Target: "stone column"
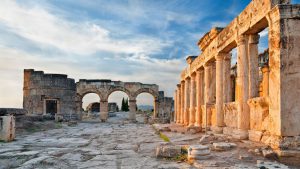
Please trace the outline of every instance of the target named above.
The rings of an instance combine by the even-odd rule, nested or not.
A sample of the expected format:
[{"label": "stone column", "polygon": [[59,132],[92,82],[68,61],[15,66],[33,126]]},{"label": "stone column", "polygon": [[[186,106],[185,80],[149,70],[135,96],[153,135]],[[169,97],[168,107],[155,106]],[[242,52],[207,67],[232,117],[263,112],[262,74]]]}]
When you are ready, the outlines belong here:
[{"label": "stone column", "polygon": [[177,116],[177,103],[178,105],[177,100],[177,91],[178,93],[177,88],[174,93],[174,119],[173,120],[176,124]]},{"label": "stone column", "polygon": [[224,56],[223,65],[223,103],[227,103],[231,101],[232,96],[233,92],[231,86],[231,74],[230,76],[231,70],[231,54],[229,53]]},{"label": "stone column", "polygon": [[185,94],[184,99],[185,97],[184,101],[185,99],[184,106],[184,125],[188,125],[189,123],[189,114],[190,98],[190,78],[187,78],[185,81],[184,96]]},{"label": "stone column", "polygon": [[204,86],[205,84],[204,89],[204,101],[205,105],[207,103],[211,103],[211,95],[210,97],[211,93],[210,91],[211,75],[211,67],[212,67],[211,63],[206,63],[204,66],[204,84],[205,82]]},{"label": "stone column", "polygon": [[196,73],[196,105],[197,109],[196,110],[196,114],[195,118],[196,118],[195,126],[200,127],[202,123],[202,113],[201,106],[203,103],[203,84],[204,86],[203,79],[203,70],[201,69],[202,70],[197,70]]},{"label": "stone column", "polygon": [[129,120],[132,121],[136,121],[136,108],[137,106],[135,98],[134,100],[133,100],[129,99]]},{"label": "stone column", "polygon": [[251,34],[253,35],[249,35],[248,51],[249,69],[249,98],[259,97],[259,77],[258,58],[258,51],[259,35],[257,34]]},{"label": "stone column", "polygon": [[206,62],[204,66],[204,84],[205,82],[204,91],[204,109],[203,116],[205,120],[205,124],[202,125],[205,126],[207,125],[209,128],[210,122],[210,116],[211,114],[209,109],[208,109],[211,105],[213,101],[212,98],[212,93],[211,89],[212,89],[211,85],[212,81],[211,75],[212,71],[212,63],[210,62]]},{"label": "stone column", "polygon": [[195,77],[196,79],[196,74],[192,74],[191,76],[190,85],[190,98],[189,115],[189,127],[190,127],[194,126],[195,122],[195,114],[196,98],[196,84]]},{"label": "stone column", "polygon": [[263,97],[268,97],[269,95],[269,67],[266,65],[262,67],[262,69],[261,67],[263,76],[262,83],[262,90],[263,88],[262,92],[263,90],[262,94],[263,92]]},{"label": "stone column", "polygon": [[106,100],[100,100],[100,120],[102,121],[106,121],[108,117],[108,101]]},{"label": "stone column", "polygon": [[181,119],[181,87],[180,86],[182,85],[178,84],[177,85],[177,97],[176,95],[177,99],[177,109],[176,107],[177,112],[176,123],[180,123]]},{"label": "stone column", "polygon": [[214,132],[217,133],[222,133],[222,127],[224,126],[224,122],[223,105],[223,68],[223,64],[224,56],[226,56],[226,53],[218,53],[216,57],[215,56],[216,62],[216,126],[214,126]]},{"label": "stone column", "polygon": [[160,100],[156,99],[154,101],[154,111],[153,118],[157,118],[158,116],[159,105],[159,101]]},{"label": "stone column", "polygon": [[238,130],[236,133],[236,138],[240,139],[244,139],[248,138],[248,131],[250,124],[250,120],[249,107],[247,103],[248,98],[249,94],[248,90],[249,88],[248,79],[249,81],[248,74],[248,67],[247,46],[247,40],[246,36],[240,36],[237,41],[237,82],[236,86],[237,90],[238,112]]},{"label": "stone column", "polygon": [[180,119],[180,123],[183,124],[184,124],[184,110],[185,112],[184,105],[185,100],[184,102],[185,97],[183,96],[185,96],[184,93],[185,89],[184,91],[185,87],[185,81],[183,81],[182,80],[181,84],[180,88],[181,86],[180,92],[181,90],[181,102],[180,113],[181,111],[180,115],[181,115]]}]

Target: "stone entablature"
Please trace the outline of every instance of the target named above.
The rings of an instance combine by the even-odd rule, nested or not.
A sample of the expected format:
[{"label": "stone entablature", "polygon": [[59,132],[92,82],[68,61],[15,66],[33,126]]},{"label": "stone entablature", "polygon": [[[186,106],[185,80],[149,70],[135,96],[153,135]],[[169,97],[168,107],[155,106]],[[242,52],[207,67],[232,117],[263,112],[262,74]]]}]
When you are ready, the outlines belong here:
[{"label": "stone entablature", "polygon": [[[276,149],[279,155],[287,155],[290,148],[286,149],[283,154],[281,147],[287,144],[286,140],[297,140],[300,135],[300,128],[299,124],[300,118],[299,110],[300,94],[300,62],[299,57],[300,51],[299,47],[300,41],[300,5],[290,5],[290,0],[252,0],[245,10],[223,29],[213,29],[201,38],[198,45],[202,52],[198,57],[191,59],[187,58],[187,67],[180,73],[180,81],[175,92],[175,122],[189,127],[194,126],[205,127],[205,124],[216,133],[222,132],[232,135],[237,138],[244,139],[248,138],[255,141],[260,141],[265,143]],[[268,41],[269,39],[268,48],[262,55],[258,55],[259,33],[268,27]],[[237,63],[233,69],[231,66],[231,52],[235,47],[237,50]]]}]

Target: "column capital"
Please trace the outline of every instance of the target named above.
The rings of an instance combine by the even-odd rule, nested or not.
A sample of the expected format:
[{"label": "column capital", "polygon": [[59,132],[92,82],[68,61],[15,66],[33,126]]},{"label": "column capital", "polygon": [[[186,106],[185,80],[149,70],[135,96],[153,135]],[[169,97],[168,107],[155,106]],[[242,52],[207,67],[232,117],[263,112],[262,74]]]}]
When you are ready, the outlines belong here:
[{"label": "column capital", "polygon": [[203,66],[204,66],[204,70],[205,69],[209,67],[212,66],[212,62],[208,61],[209,62],[205,62]]},{"label": "column capital", "polygon": [[230,59],[231,55],[230,53],[223,52],[219,52],[215,57],[216,61],[219,61],[227,58],[228,56],[228,54]]},{"label": "column capital", "polygon": [[247,36],[245,35],[242,35],[238,36],[236,41],[238,46],[241,45],[242,45],[246,44],[247,38]]},{"label": "column capital", "polygon": [[253,34],[249,35],[249,43],[252,44],[258,44],[259,42],[260,35],[258,34]]},{"label": "column capital", "polygon": [[180,88],[181,86],[181,84],[177,84],[177,88]]}]

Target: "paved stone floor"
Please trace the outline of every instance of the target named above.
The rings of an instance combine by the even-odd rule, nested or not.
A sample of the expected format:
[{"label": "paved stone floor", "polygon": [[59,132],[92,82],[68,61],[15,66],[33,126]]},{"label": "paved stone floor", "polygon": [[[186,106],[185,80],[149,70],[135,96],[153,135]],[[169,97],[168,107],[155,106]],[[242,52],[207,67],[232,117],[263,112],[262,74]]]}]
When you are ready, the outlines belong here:
[{"label": "paved stone floor", "polygon": [[[38,132],[27,135],[21,135],[17,136],[16,141],[9,143],[0,143],[0,169],[7,168],[95,168],[115,169],[156,168],[193,168],[185,163],[178,163],[171,161],[161,160],[155,159],[155,147],[163,141],[156,135],[152,126],[139,123],[133,124],[125,121],[128,114],[124,113],[118,113],[116,117],[110,118],[107,123],[79,123],[77,126],[71,127],[64,125],[59,129],[55,129],[42,132]],[[143,120],[139,116],[138,120]]]}]

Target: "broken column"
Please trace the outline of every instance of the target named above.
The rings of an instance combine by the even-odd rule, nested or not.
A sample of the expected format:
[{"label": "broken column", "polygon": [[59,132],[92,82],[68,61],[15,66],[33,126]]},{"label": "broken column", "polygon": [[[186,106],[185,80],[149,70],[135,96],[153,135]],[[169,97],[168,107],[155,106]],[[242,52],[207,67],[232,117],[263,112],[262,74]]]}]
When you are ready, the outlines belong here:
[{"label": "broken column", "polygon": [[[131,100],[130,98],[129,103],[129,120],[132,121],[136,121],[136,111],[137,105],[136,104],[136,100]],[[155,107],[154,110],[155,112]]]},{"label": "broken column", "polygon": [[9,116],[0,116],[0,140],[2,141],[9,142],[14,140],[15,138],[15,117],[11,115],[7,115]]},{"label": "broken column", "polygon": [[108,101],[106,100],[101,100],[100,103],[100,119],[103,123],[104,122],[107,120],[108,116]]}]

